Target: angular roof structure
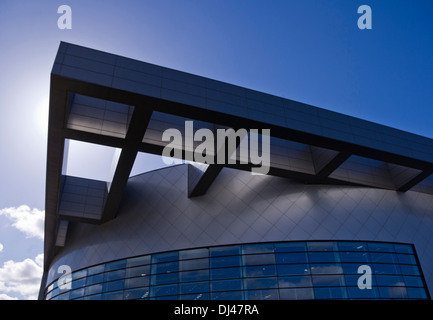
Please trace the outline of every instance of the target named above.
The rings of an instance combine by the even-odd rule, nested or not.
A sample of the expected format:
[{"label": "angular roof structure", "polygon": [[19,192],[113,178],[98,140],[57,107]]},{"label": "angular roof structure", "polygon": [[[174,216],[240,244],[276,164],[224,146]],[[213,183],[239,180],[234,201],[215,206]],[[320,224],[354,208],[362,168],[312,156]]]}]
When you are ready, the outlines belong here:
[{"label": "angular roof structure", "polygon": [[[270,129],[270,169],[268,174],[295,179],[307,183],[360,185],[404,192],[410,190],[433,195],[433,140],[424,137],[302,103],[179,71],[67,43],[61,42],[51,74],[46,187],[45,252],[45,268],[48,268],[58,248],[64,247],[69,220],[100,224],[114,219],[138,151],[160,155],[167,142],[161,139],[163,131],[169,128],[183,128],[185,121],[193,120],[195,129],[206,128],[216,132],[218,128]],[[110,182],[66,176],[68,140],[75,140],[113,147],[121,150]],[[189,166],[188,193],[190,197],[203,195],[224,166],[249,171],[254,164],[193,164]],[[189,150],[182,144],[183,158]]]}]

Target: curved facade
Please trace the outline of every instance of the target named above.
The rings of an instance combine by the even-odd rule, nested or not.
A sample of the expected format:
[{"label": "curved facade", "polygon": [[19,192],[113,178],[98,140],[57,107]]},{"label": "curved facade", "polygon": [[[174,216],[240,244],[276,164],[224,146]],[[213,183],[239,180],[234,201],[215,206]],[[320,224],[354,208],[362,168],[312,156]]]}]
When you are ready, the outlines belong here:
[{"label": "curved facade", "polygon": [[[432,286],[432,244],[430,240],[433,223],[431,196],[411,192],[400,194],[396,192],[369,188],[301,184],[281,178],[268,176],[254,176],[247,172],[224,168],[205,196],[198,198],[187,198],[186,191],[188,165],[179,165],[143,174],[130,178],[119,213],[115,220],[102,225],[71,223],[66,246],[56,257],[50,269],[47,281],[46,299],[133,299],[138,298],[161,299],[267,299],[425,299],[429,297],[427,286]],[[372,270],[372,290],[362,290],[357,287],[357,267],[368,264]],[[61,264],[69,266],[73,270],[71,291],[58,288]]]},{"label": "curved facade", "polygon": [[[59,46],[51,73],[46,182],[44,264],[39,299],[131,299],[135,298],[204,299],[232,298],[243,299],[429,299],[433,284],[433,139],[417,135],[295,101],[191,74],[63,42]],[[104,181],[66,175],[70,140],[115,148],[111,171]],[[138,153],[144,153],[187,160],[188,164],[173,166],[130,177]],[[225,263],[215,268],[215,252],[224,248],[232,252]],[[290,252],[289,246],[302,247],[299,252]],[[227,278],[215,279],[216,273]],[[253,254],[250,250],[266,250]]]}]

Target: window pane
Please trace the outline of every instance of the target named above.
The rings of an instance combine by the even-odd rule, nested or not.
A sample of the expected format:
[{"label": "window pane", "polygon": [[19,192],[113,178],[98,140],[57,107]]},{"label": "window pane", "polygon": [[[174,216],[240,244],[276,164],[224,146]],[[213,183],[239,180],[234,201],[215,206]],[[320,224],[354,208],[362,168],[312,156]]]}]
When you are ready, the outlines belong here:
[{"label": "window pane", "polygon": [[240,246],[236,245],[234,246],[228,246],[211,248],[209,249],[211,258],[212,257],[220,256],[235,255],[240,255]]},{"label": "window pane", "polygon": [[278,287],[276,278],[252,278],[248,279],[244,279],[244,285],[245,289],[261,289],[276,288]]},{"label": "window pane", "polygon": [[307,253],[305,252],[292,252],[290,253],[276,253],[275,256],[276,262],[277,264],[300,263],[306,263],[308,262],[307,257]]},{"label": "window pane", "polygon": [[342,266],[339,264],[331,264],[323,263],[321,264],[311,264],[311,273],[314,274],[342,274],[343,272]]},{"label": "window pane", "polygon": [[241,300],[244,298],[243,295],[243,291],[229,291],[227,292],[213,292],[211,295],[211,299],[214,300]]},{"label": "window pane", "polygon": [[262,290],[251,290],[245,291],[245,299],[248,300],[278,300],[279,298],[279,293],[277,289],[264,289]]},{"label": "window pane", "polygon": [[407,275],[420,275],[420,273],[418,267],[419,266],[413,265],[400,265],[400,269],[402,274]]},{"label": "window pane", "polygon": [[105,266],[105,271],[109,271],[121,269],[126,267],[126,260],[119,260],[121,261],[117,261],[106,263]]},{"label": "window pane", "polygon": [[262,266],[250,266],[244,267],[244,276],[247,277],[251,277],[270,276],[275,276],[276,274],[276,270],[275,265],[264,265]]},{"label": "window pane", "polygon": [[98,285],[93,285],[85,287],[85,295],[91,295],[99,293],[103,292],[102,291],[102,284],[96,284]]},{"label": "window pane", "polygon": [[178,261],[174,261],[176,262],[169,262],[156,264],[152,264],[151,271],[152,274],[169,273],[177,272],[178,270]]},{"label": "window pane", "polygon": [[86,285],[90,285],[103,282],[104,276],[104,274],[98,274],[96,275],[87,277],[86,281]]},{"label": "window pane", "polygon": [[125,269],[121,269],[121,270],[112,271],[110,272],[106,272],[104,275],[104,281],[109,281],[113,280],[124,279],[125,275]]},{"label": "window pane", "polygon": [[242,253],[245,254],[250,254],[269,253],[273,253],[274,251],[274,247],[273,243],[261,243],[259,244],[247,244],[242,246]]},{"label": "window pane", "polygon": [[424,289],[422,288],[406,288],[408,296],[408,298],[415,299],[426,299],[428,298],[426,293]]},{"label": "window pane", "polygon": [[131,267],[143,265],[150,264],[150,260],[151,256],[149,255],[145,256],[143,256],[131,258],[127,259],[126,266],[127,267]]},{"label": "window pane", "polygon": [[177,284],[172,285],[156,286],[151,288],[151,295],[155,297],[177,295],[178,291],[178,287]]},{"label": "window pane", "polygon": [[355,299],[375,299],[379,297],[376,287],[372,286],[371,290],[366,288],[362,290],[360,288],[356,286],[355,287],[351,286],[353,287],[347,287],[348,298]]},{"label": "window pane", "polygon": [[179,270],[183,271],[186,270],[205,269],[209,268],[209,259],[207,258],[202,258],[204,259],[184,260],[179,261]]},{"label": "window pane", "polygon": [[304,287],[311,287],[312,285],[311,276],[307,275],[309,276],[300,276],[280,277],[278,279],[279,287],[282,288],[290,288],[299,287],[297,288]]},{"label": "window pane", "polygon": [[182,295],[180,298],[180,299],[185,300],[209,300],[210,298],[210,294],[208,293],[197,293],[193,294]]},{"label": "window pane", "polygon": [[338,252],[309,252],[309,255],[308,253],[310,263],[332,262],[340,262]]},{"label": "window pane", "polygon": [[309,274],[310,270],[308,264],[295,264],[291,265],[277,265],[277,269],[278,275],[282,276],[287,275],[300,275]]},{"label": "window pane", "polygon": [[229,268],[211,269],[210,271],[212,280],[227,279],[236,278],[240,278],[242,274],[241,272],[241,268],[239,267],[235,267],[233,268]]},{"label": "window pane", "polygon": [[338,251],[338,248],[336,243],[334,242],[324,242],[321,241],[317,242],[307,242],[308,251]]},{"label": "window pane", "polygon": [[179,281],[178,278],[178,273],[168,273],[166,274],[162,274],[152,275],[151,278],[151,285],[158,285],[172,283],[176,283]]},{"label": "window pane", "polygon": [[125,280],[125,288],[134,288],[148,286],[150,281],[150,277],[146,276],[147,277],[141,277],[129,278]]},{"label": "window pane", "polygon": [[258,265],[271,264],[275,264],[275,259],[274,254],[252,254],[250,255],[244,255],[243,258],[244,265]]},{"label": "window pane", "polygon": [[211,258],[210,264],[211,268],[217,268],[235,266],[240,266],[241,264],[241,260],[240,256],[224,256],[222,257],[217,257]]},{"label": "window pane", "polygon": [[103,292],[119,290],[124,288],[124,280],[116,280],[118,281],[113,281],[107,282],[103,284]]},{"label": "window pane", "polygon": [[396,257],[394,253],[381,253],[371,252],[370,255],[372,262],[389,263],[397,263]]},{"label": "window pane", "polygon": [[225,291],[238,290],[242,290],[242,280],[240,279],[235,279],[231,280],[211,281],[211,290],[215,292],[216,291]]},{"label": "window pane", "polygon": [[152,263],[159,263],[166,262],[175,261],[179,260],[178,256],[179,256],[177,251],[173,251],[175,252],[170,252],[166,253],[156,254],[152,255]]},{"label": "window pane", "polygon": [[400,274],[400,270],[398,265],[388,264],[373,264],[372,268],[373,272],[373,274]]},{"label": "window pane", "polygon": [[293,288],[289,289],[280,289],[280,299],[283,300],[307,300],[314,299],[314,297],[313,288]]},{"label": "window pane", "polygon": [[407,286],[418,287],[424,287],[424,286],[423,282],[421,278],[416,276],[404,276],[403,279]]},{"label": "window pane", "polygon": [[115,292],[103,293],[102,296],[102,300],[122,300],[123,298],[123,291],[117,291],[119,292]]},{"label": "window pane", "polygon": [[394,252],[394,245],[389,243],[368,243],[368,250],[371,252]]},{"label": "window pane", "polygon": [[209,270],[207,269],[205,270],[189,271],[185,271],[180,273],[180,281],[185,282],[197,281],[208,280],[209,278]]},{"label": "window pane", "polygon": [[366,243],[362,242],[341,242],[337,244],[340,251],[355,251],[359,252],[363,251],[367,251],[367,247]]},{"label": "window pane", "polygon": [[344,276],[342,275],[313,275],[312,277],[312,281],[314,286],[343,286],[345,285]]},{"label": "window pane", "polygon": [[150,265],[146,265],[142,266],[136,267],[126,269],[125,277],[128,278],[133,277],[150,275]]},{"label": "window pane", "polygon": [[207,282],[200,282],[188,283],[184,283],[179,285],[180,289],[180,294],[202,293],[209,292],[209,282],[205,281]]},{"label": "window pane", "polygon": [[99,266],[95,266],[88,269],[88,274],[89,276],[92,275],[104,272],[105,266],[103,265],[97,265]]},{"label": "window pane", "polygon": [[363,264],[370,262],[370,260],[367,252],[340,252],[340,256],[341,262],[357,262]]},{"label": "window pane", "polygon": [[209,251],[206,247],[202,249],[183,250],[179,252],[179,260],[188,259],[207,258],[209,255]]},{"label": "window pane", "polygon": [[342,287],[318,287],[314,288],[314,294],[316,299],[342,299],[347,298],[346,288]]},{"label": "window pane", "polygon": [[125,300],[140,299],[144,299],[149,298],[149,289],[148,287],[146,288],[142,288],[129,290],[124,292],[124,298]]},{"label": "window pane", "polygon": [[288,242],[290,243],[275,243],[275,252],[280,252],[278,253],[287,252],[306,252],[307,250],[306,243],[304,242],[292,242],[294,243]]},{"label": "window pane", "polygon": [[389,299],[393,298],[394,299],[402,299],[407,297],[407,291],[405,287],[379,287],[379,293],[381,298]]},{"label": "window pane", "polygon": [[417,263],[415,257],[413,255],[401,254],[397,254],[397,259],[399,263],[404,264],[411,264],[416,265]]}]

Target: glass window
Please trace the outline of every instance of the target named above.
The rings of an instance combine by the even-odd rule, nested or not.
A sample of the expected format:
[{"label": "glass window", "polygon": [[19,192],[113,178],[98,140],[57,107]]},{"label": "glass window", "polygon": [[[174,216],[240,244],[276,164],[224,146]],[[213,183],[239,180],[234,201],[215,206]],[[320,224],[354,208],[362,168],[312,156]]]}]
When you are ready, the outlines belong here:
[{"label": "glass window", "polygon": [[275,258],[274,254],[253,254],[249,255],[244,255],[243,257],[243,261],[244,265],[258,265],[271,264],[275,264]]},{"label": "glass window", "polygon": [[287,243],[275,243],[275,251],[276,253],[289,252],[306,252],[307,250],[306,243],[304,242],[289,242]]},{"label": "glass window", "polygon": [[70,293],[69,299],[75,299],[83,296],[84,294],[84,288],[79,288],[81,289],[72,290]]},{"label": "glass window", "polygon": [[180,299],[185,300],[210,300],[210,294],[208,293],[196,293],[194,294],[190,294],[182,295],[180,298]]},{"label": "glass window", "polygon": [[368,247],[368,250],[371,252],[394,252],[394,245],[390,243],[378,243],[370,242],[372,243],[367,243]]},{"label": "glass window", "polygon": [[223,256],[221,257],[217,257],[211,258],[210,263],[211,268],[221,268],[235,266],[239,266],[241,265],[241,261],[240,256]]},{"label": "glass window", "polygon": [[233,279],[231,280],[212,281],[211,284],[211,290],[215,292],[216,291],[225,291],[238,290],[242,290],[243,288],[242,284],[243,284],[241,279]]},{"label": "glass window", "polygon": [[151,278],[151,285],[159,285],[172,283],[176,283],[180,280],[177,279],[179,278],[177,272],[173,273],[168,273],[152,275]]},{"label": "glass window", "polygon": [[271,276],[275,276],[276,274],[276,269],[275,265],[264,265],[260,266],[248,266],[244,267],[244,277],[254,277]]},{"label": "glass window", "polygon": [[129,290],[125,290],[124,293],[124,297],[122,297],[126,300],[145,299],[149,298],[149,292],[150,292],[148,287],[146,287],[144,288],[135,289]]},{"label": "glass window", "polygon": [[218,247],[214,247],[209,249],[211,258],[212,257],[222,256],[233,255],[240,255],[240,246],[236,245],[232,246],[228,246]]},{"label": "glass window", "polygon": [[413,254],[414,252],[412,245],[400,244],[394,244],[394,246],[395,252],[402,253],[404,253]]},{"label": "glass window", "polygon": [[102,296],[102,300],[122,300],[123,298],[123,291],[119,291],[117,292],[113,292],[103,293]]},{"label": "glass window", "polygon": [[208,280],[209,278],[209,269],[204,269],[206,270],[186,271],[184,271],[180,273],[180,281],[183,282],[199,281]]},{"label": "glass window", "polygon": [[152,264],[151,267],[151,274],[171,273],[179,271],[178,270],[178,261],[174,261],[172,262],[168,262],[156,264]]},{"label": "glass window", "polygon": [[126,262],[126,267],[132,267],[137,266],[150,264],[150,260],[151,256],[149,255],[145,256],[141,256],[127,259]]},{"label": "glass window", "polygon": [[420,275],[419,269],[418,266],[412,265],[401,265],[399,266],[402,274],[407,275]]},{"label": "glass window", "polygon": [[281,300],[307,300],[314,299],[314,295],[313,288],[292,288],[288,289],[280,289],[279,291]]},{"label": "glass window", "polygon": [[206,258],[209,257],[209,250],[206,248],[202,248],[204,249],[199,249],[185,250],[179,251],[179,258],[180,260],[189,259]]},{"label": "glass window", "polygon": [[145,276],[150,275],[150,265],[146,265],[142,266],[134,267],[126,269],[125,276],[127,278],[141,276],[141,277]]},{"label": "glass window", "polygon": [[367,252],[340,252],[340,258],[341,262],[356,262],[361,264],[365,264],[369,262],[370,262],[370,260]]},{"label": "glass window", "polygon": [[279,298],[279,294],[278,289],[263,289],[261,290],[249,290],[245,291],[245,299],[248,300],[278,300]]},{"label": "glass window", "polygon": [[401,276],[397,275],[375,275],[376,282],[378,286],[400,286],[404,285],[403,279]]},{"label": "glass window", "polygon": [[96,275],[87,277],[86,281],[86,285],[90,285],[103,282],[104,276],[104,274],[98,274]]},{"label": "glass window", "polygon": [[123,289],[124,287],[124,280],[118,280],[114,281],[111,281],[103,283],[103,292],[113,291]]},{"label": "glass window", "polygon": [[214,300],[244,300],[243,291],[228,291],[226,292],[213,292],[211,295],[211,299]]},{"label": "glass window", "polygon": [[84,278],[80,278],[82,279],[76,280],[71,282],[71,289],[75,289],[80,288],[84,286],[86,282],[86,279]]},{"label": "glass window", "polygon": [[166,296],[177,295],[178,293],[178,286],[177,284],[173,284],[171,285],[155,286],[151,288],[151,296],[158,297],[162,296]]},{"label": "glass window", "polygon": [[275,277],[270,277],[268,278],[254,278],[244,279],[244,288],[248,290],[251,289],[261,289],[276,288],[278,287],[277,280]]},{"label": "glass window", "polygon": [[408,299],[409,298],[412,299],[426,299],[428,298],[426,293],[424,289],[422,288],[412,288],[408,287],[407,289],[406,287]]},{"label": "glass window", "polygon": [[421,278],[416,276],[403,276],[404,282],[405,282],[407,286],[416,287],[424,287],[424,284]]},{"label": "glass window", "polygon": [[109,281],[113,280],[124,279],[125,275],[125,269],[121,269],[121,270],[112,271],[110,272],[106,272],[104,275],[104,281]]},{"label": "glass window", "polygon": [[136,288],[138,287],[149,286],[150,279],[151,278],[147,276],[145,277],[138,277],[125,279],[125,288]]},{"label": "glass window", "polygon": [[273,253],[274,251],[274,247],[273,243],[261,243],[257,244],[246,244],[242,246],[242,253],[245,254],[254,254]]},{"label": "glass window", "polygon": [[108,263],[105,264],[105,272],[115,270],[122,269],[126,267],[126,260],[118,260],[120,261],[116,261]]},{"label": "glass window", "polygon": [[211,269],[210,272],[211,279],[214,280],[224,279],[241,278],[242,276],[242,271],[240,267],[230,267],[232,268],[227,268]]},{"label": "glass window", "polygon": [[209,267],[209,259],[207,258],[201,258],[203,259],[183,260],[179,261],[179,269],[180,271],[189,270],[204,269],[208,269]]},{"label": "glass window", "polygon": [[181,294],[202,293],[209,292],[209,282],[207,281],[202,281],[204,282],[183,283],[179,284],[180,295]]},{"label": "glass window", "polygon": [[344,275],[312,275],[312,278],[313,286],[344,286],[345,284]]},{"label": "glass window", "polygon": [[290,275],[301,275],[308,274],[310,273],[310,269],[308,264],[295,264],[291,265],[287,264],[288,265],[277,265],[277,272],[279,276]]},{"label": "glass window", "polygon": [[398,265],[392,264],[379,264],[377,263],[372,265],[373,274],[396,274],[400,274],[400,269]]},{"label": "glass window", "polygon": [[278,279],[279,287],[282,288],[293,288],[298,287],[296,288],[307,287],[311,287],[312,285],[311,276],[309,275],[305,275],[307,276],[297,276],[279,277]]},{"label": "glass window", "polygon": [[276,253],[275,255],[275,259],[277,264],[281,264],[300,263],[306,263],[308,262],[307,257],[307,253],[305,252],[293,252],[289,253]]},{"label": "glass window", "polygon": [[338,245],[338,247],[340,251],[345,251],[358,252],[367,251],[367,247],[366,243],[362,242],[339,242]]},{"label": "glass window", "polygon": [[336,243],[335,242],[317,241],[319,242],[307,242],[308,251],[338,251],[338,248]]},{"label": "glass window", "polygon": [[332,264],[333,263],[320,263],[322,264],[316,263],[318,264],[311,264],[311,273],[314,274],[341,274],[343,273],[343,269],[341,265],[336,263]]},{"label": "glass window", "polygon": [[338,252],[309,252],[308,255],[310,263],[333,262],[340,262],[339,256]]},{"label": "glass window", "polygon": [[82,270],[78,271],[77,271],[72,274],[72,278],[73,280],[83,278],[87,276],[87,269]]},{"label": "glass window", "polygon": [[156,263],[160,263],[173,261],[177,261],[179,256],[178,251],[173,251],[175,252],[171,252],[156,254],[152,255],[152,264]]},{"label": "glass window", "polygon": [[104,272],[105,267],[102,263],[102,265],[99,265],[89,268],[87,273],[88,273],[89,277],[91,275],[98,274]]},{"label": "glass window", "polygon": [[347,294],[346,289],[345,287],[315,287],[314,290],[315,299],[343,299],[347,298]]},{"label": "glass window", "polygon": [[389,263],[397,263],[397,260],[395,254],[393,253],[379,252],[381,253],[375,252],[371,252],[370,255],[372,262]]},{"label": "glass window", "polygon": [[403,254],[396,254],[398,262],[401,264],[409,264],[416,265],[417,263],[415,257],[413,255]]},{"label": "glass window", "polygon": [[95,284],[97,285],[92,285],[85,287],[85,295],[91,295],[99,293],[103,292],[102,291],[102,284]]},{"label": "glass window", "polygon": [[348,298],[353,299],[375,299],[379,297],[379,295],[376,286],[372,286],[371,290],[366,288],[361,290],[358,286],[350,286],[346,288],[348,296]]},{"label": "glass window", "polygon": [[405,287],[400,287],[394,286],[396,287],[379,287],[379,293],[381,298],[390,299],[402,299],[407,298],[407,291]]}]

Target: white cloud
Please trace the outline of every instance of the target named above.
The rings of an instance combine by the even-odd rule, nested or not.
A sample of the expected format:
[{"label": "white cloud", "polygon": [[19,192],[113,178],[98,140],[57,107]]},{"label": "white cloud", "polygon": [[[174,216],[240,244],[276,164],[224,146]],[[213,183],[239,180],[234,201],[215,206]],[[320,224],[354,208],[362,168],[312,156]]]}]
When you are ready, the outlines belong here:
[{"label": "white cloud", "polygon": [[15,300],[18,298],[13,296],[19,295],[25,299],[33,300],[37,299],[43,271],[42,262],[43,264],[43,254],[38,254],[34,260],[28,258],[19,262],[15,262],[11,260],[4,262],[3,266],[0,269],[0,300]]},{"label": "white cloud", "polygon": [[3,215],[13,221],[13,226],[27,235],[27,237],[35,237],[43,239],[44,235],[44,211],[36,209],[37,208],[32,209],[26,205],[22,205],[18,207],[12,207],[8,208],[0,209],[0,215]]}]

